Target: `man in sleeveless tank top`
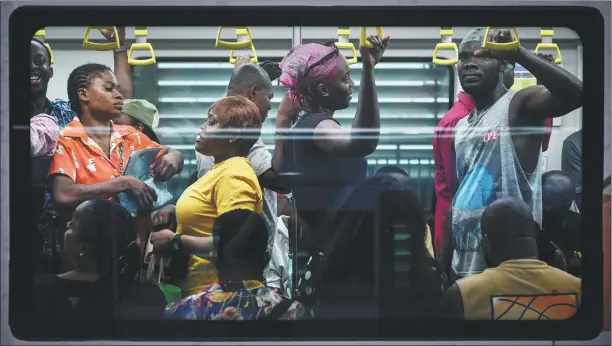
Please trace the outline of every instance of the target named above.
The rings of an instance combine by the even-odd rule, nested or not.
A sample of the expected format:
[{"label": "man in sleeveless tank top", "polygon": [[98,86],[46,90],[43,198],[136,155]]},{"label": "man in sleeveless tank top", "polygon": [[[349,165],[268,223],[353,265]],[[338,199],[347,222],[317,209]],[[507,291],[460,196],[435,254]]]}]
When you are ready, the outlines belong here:
[{"label": "man in sleeveless tank top", "polygon": [[[459,186],[452,202],[452,221],[451,234],[445,235],[445,253],[440,260],[445,270],[450,266],[451,279],[464,277],[481,272],[486,268],[480,224],[480,218],[485,208],[498,198],[511,196],[522,199],[529,206],[536,221],[541,224],[542,215],[540,158],[546,119],[563,116],[581,106],[582,82],[567,71],[539,57],[522,47],[514,51],[494,51],[481,48],[486,28],[475,28],[460,43],[457,71],[463,90],[473,98],[476,108],[466,117],[460,120],[455,127],[454,146],[456,154],[456,173]],[[533,74],[541,84],[526,88],[519,91],[509,90],[503,85],[502,74],[510,62],[520,64]],[[491,30],[488,41],[509,42],[514,39],[509,31]]]},{"label": "man in sleeveless tank top", "polygon": [[574,315],[580,303],[581,287],[580,279],[538,260],[537,243],[536,239],[539,228],[534,221],[531,207],[519,198],[509,197],[496,200],[487,207],[482,216],[482,230],[486,251],[486,261],[489,267],[484,272],[456,281],[447,291],[443,306],[445,316],[449,318],[479,320],[534,320],[567,319]]}]

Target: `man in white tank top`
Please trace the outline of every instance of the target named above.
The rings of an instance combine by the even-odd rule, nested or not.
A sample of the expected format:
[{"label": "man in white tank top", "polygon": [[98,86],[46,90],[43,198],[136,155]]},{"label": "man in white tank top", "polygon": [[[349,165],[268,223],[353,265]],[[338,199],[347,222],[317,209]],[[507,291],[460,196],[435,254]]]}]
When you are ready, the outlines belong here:
[{"label": "man in white tank top", "polygon": [[[444,254],[440,260],[445,269],[452,267],[448,274],[453,278],[464,277],[481,272],[486,268],[480,222],[481,215],[486,207],[498,198],[507,197],[517,197],[526,202],[531,209],[535,220],[541,224],[542,215],[540,157],[546,119],[565,115],[581,106],[582,82],[567,71],[549,62],[539,58],[523,47],[513,51],[493,51],[482,48],[486,28],[481,27],[471,31],[460,44],[457,69],[462,89],[474,99],[476,108],[469,116],[460,120],[455,129],[454,146],[456,154],[456,174],[460,184],[452,204],[452,225],[447,231]],[[520,64],[533,74],[541,84],[517,91],[509,90],[503,85],[502,74],[510,62]],[[509,42],[514,39],[509,31],[491,30],[488,40],[494,42]]]}]

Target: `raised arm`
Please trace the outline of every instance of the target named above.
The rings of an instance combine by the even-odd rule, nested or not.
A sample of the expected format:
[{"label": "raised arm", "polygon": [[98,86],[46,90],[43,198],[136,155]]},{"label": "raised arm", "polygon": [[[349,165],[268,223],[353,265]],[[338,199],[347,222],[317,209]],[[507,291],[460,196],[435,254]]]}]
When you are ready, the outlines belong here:
[{"label": "raised arm", "polygon": [[[475,52],[477,56],[488,56],[505,61],[512,61],[521,65],[534,75],[540,84],[519,90],[513,98],[511,107],[517,110],[514,114],[526,120],[538,122],[547,118],[560,117],[582,106],[582,82],[566,70],[535,55],[521,46],[518,50],[510,51],[491,51],[484,49]],[[493,30],[489,36],[488,40],[501,43],[513,41],[512,34],[508,31]]]},{"label": "raised arm", "polygon": [[538,57],[530,52],[522,46],[516,55],[516,62],[524,67],[537,78],[541,85],[532,86],[528,88],[520,90],[515,97],[520,104],[520,112],[518,113],[521,117],[552,118],[562,116],[582,106],[582,98],[583,82],[566,70],[556,65]]},{"label": "raised arm", "polygon": [[279,106],[276,119],[276,130],[275,147],[272,159],[272,167],[276,173],[286,173],[284,158],[286,135],[291,128],[292,122],[297,118],[299,111],[292,103],[289,94],[286,94],[283,98]]},{"label": "raised arm", "polygon": [[[119,35],[120,48],[113,51],[114,59],[114,71],[120,86],[120,91],[124,98],[125,99],[133,99],[133,90],[132,69],[128,62],[128,49],[130,48],[125,46],[125,38],[126,34],[125,27],[117,27],[118,37]],[[105,29],[101,29],[100,32],[110,41],[115,41],[114,34],[112,31]]]},{"label": "raised arm", "polygon": [[360,47],[362,62],[362,70],[357,110],[350,133],[345,132],[334,120],[324,120],[315,128],[314,135],[317,146],[328,153],[334,155],[366,156],[375,151],[379,141],[380,129],[380,114],[374,74],[374,67],[381,59],[388,45],[389,37],[383,38],[373,35],[367,38],[373,44],[374,48]]}]

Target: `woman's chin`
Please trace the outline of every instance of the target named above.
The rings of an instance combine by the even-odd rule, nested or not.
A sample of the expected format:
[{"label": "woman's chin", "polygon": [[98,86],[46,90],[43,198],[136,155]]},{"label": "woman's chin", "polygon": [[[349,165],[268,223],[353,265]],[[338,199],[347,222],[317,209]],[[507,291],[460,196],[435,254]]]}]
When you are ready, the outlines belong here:
[{"label": "woman's chin", "polygon": [[203,145],[201,144],[203,143],[197,143],[196,141],[195,147],[195,151],[205,156],[212,156],[207,147]]}]

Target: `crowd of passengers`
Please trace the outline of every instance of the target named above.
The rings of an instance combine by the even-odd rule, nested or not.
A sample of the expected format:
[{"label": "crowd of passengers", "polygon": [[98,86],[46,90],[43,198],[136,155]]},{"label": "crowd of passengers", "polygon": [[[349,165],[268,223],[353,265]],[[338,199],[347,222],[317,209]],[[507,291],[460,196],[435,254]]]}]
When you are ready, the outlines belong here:
[{"label": "crowd of passengers", "polygon": [[[31,42],[31,157],[34,181],[32,207],[38,220],[39,242],[31,249],[37,261],[35,304],[38,316],[52,319],[69,318],[228,320],[338,318],[365,318],[379,315],[418,318],[493,319],[565,319],[574,314],[581,301],[580,213],[581,203],[581,131],[567,138],[563,146],[563,170],[543,172],[540,162],[551,135],[552,118],[561,117],[581,107],[582,81],[553,63],[550,55],[535,55],[524,48],[501,52],[482,48],[486,28],[473,28],[461,42],[456,70],[463,90],[434,132],[435,186],[434,218],[428,219],[410,175],[399,166],[387,166],[368,176],[366,158],[378,148],[381,118],[374,72],[390,44],[390,37],[368,36],[372,48],[360,47],[361,76],[353,76],[346,60],[333,44],[302,44],[290,50],[280,63],[250,63],[250,55],[237,58],[225,95],[202,111],[202,125],[193,140],[198,162],[187,187],[173,204],[162,203],[163,184],[185,169],[182,153],[161,143],[155,132],[160,116],[154,104],[132,97],[132,73],[128,61],[124,27],[117,30],[121,46],[113,52],[115,70],[95,62],[76,67],[68,76],[66,100],[48,100],[47,89],[54,72],[48,48],[34,37]],[[273,97],[272,81],[278,79],[286,90],[277,112],[273,155],[260,139],[261,125],[267,119]],[[146,179],[123,174],[133,153],[149,149],[157,150]],[[536,76],[539,84],[517,91],[511,88],[517,63]],[[348,108],[353,96],[359,101],[351,128],[342,127],[333,113]],[[497,42],[513,40],[509,32],[492,30],[489,40]],[[530,313],[524,313],[524,300],[537,301]],[[129,211],[121,201],[127,196],[137,211]],[[353,95],[354,77],[360,79],[358,95]],[[110,31],[100,30],[111,41]]]}]

